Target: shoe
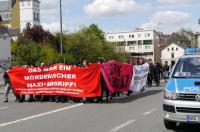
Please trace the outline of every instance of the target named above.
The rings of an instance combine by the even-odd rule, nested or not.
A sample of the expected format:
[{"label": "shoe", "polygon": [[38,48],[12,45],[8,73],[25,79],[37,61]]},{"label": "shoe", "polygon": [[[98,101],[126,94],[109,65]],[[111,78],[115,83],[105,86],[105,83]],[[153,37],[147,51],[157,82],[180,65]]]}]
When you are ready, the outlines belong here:
[{"label": "shoe", "polygon": [[33,102],[33,99],[28,99],[27,102]]},{"label": "shoe", "polygon": [[4,103],[7,103],[8,101],[8,99],[4,100]]}]

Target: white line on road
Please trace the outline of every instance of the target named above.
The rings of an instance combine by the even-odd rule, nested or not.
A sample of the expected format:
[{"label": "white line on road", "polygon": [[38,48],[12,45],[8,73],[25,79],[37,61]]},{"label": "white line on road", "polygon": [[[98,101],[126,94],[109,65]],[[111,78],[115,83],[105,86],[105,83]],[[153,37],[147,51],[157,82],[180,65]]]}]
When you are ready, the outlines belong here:
[{"label": "white line on road", "polygon": [[130,120],[117,126],[110,130],[110,132],[116,132],[122,129],[123,128],[124,128],[129,125],[135,122],[137,120],[134,119],[132,120]]},{"label": "white line on road", "polygon": [[154,108],[148,111],[143,113],[143,116],[149,115],[150,114],[157,110],[158,109]]},{"label": "white line on road", "polygon": [[59,112],[65,110],[71,109],[77,107],[84,105],[81,103],[82,104],[78,104],[66,107],[51,111],[39,114],[31,116],[17,120],[5,123],[1,124],[0,123],[0,127],[2,127],[17,123],[32,119],[44,116]]},{"label": "white line on road", "polygon": [[0,110],[9,108],[7,107],[0,107]]}]

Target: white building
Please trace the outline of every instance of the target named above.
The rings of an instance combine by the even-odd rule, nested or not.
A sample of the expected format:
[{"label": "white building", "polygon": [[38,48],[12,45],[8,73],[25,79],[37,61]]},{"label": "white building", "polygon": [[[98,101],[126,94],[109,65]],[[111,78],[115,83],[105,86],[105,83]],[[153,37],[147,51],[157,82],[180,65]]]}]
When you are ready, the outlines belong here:
[{"label": "white building", "polygon": [[106,33],[106,40],[110,42],[114,42],[119,51],[130,54],[131,56],[138,57],[142,57],[145,59],[152,59],[153,63],[155,61],[159,61],[160,57],[155,51],[156,49],[158,52],[159,46],[159,35],[153,30],[135,30],[137,31],[127,32],[122,32],[110,33]]},{"label": "white building", "polygon": [[161,59],[163,66],[166,62],[168,65],[172,65],[171,64],[176,62],[178,59],[180,57],[184,55],[184,48],[183,48],[178,45],[174,43],[173,43],[169,45],[163,49],[162,48],[161,55]]},{"label": "white building", "polygon": [[8,29],[6,28],[0,27],[0,65],[5,67],[9,67],[11,64],[11,38],[8,34]]},{"label": "white building", "polygon": [[22,32],[25,27],[26,27],[27,23],[29,23],[33,26],[34,25],[39,25],[40,23],[40,1],[38,0],[20,0],[20,6],[19,4],[20,8],[20,29]]}]

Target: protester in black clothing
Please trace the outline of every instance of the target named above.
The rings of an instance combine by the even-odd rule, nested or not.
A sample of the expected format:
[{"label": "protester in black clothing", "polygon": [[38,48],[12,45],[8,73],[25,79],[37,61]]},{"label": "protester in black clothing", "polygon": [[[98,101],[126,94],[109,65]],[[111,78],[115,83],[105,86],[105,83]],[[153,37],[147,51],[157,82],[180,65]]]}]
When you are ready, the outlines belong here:
[{"label": "protester in black clothing", "polygon": [[153,64],[151,59],[150,58],[148,64],[149,62],[149,71],[147,79],[148,86],[150,86],[151,88],[153,79],[154,76],[155,68],[154,64]]},{"label": "protester in black clothing", "polygon": [[159,86],[160,84],[160,78],[162,71],[162,67],[160,63],[156,63],[154,75],[154,80],[156,84],[156,86]]},{"label": "protester in black clothing", "polygon": [[169,66],[167,62],[165,62],[165,65],[163,67],[163,74],[162,75],[165,81],[166,82],[167,82],[167,78],[169,75]]}]

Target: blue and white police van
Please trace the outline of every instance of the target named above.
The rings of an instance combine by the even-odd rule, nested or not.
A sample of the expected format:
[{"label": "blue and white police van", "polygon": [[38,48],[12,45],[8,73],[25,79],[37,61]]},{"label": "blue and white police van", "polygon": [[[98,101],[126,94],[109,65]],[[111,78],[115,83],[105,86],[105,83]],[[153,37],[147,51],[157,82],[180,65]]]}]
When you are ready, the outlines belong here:
[{"label": "blue and white police van", "polygon": [[200,123],[200,49],[198,48],[186,48],[185,51],[185,55],[179,58],[177,62],[173,68],[172,73],[170,74],[168,82],[165,89],[164,96],[163,108],[164,112],[164,123],[166,128],[169,129],[175,129],[177,125],[177,123]]}]

